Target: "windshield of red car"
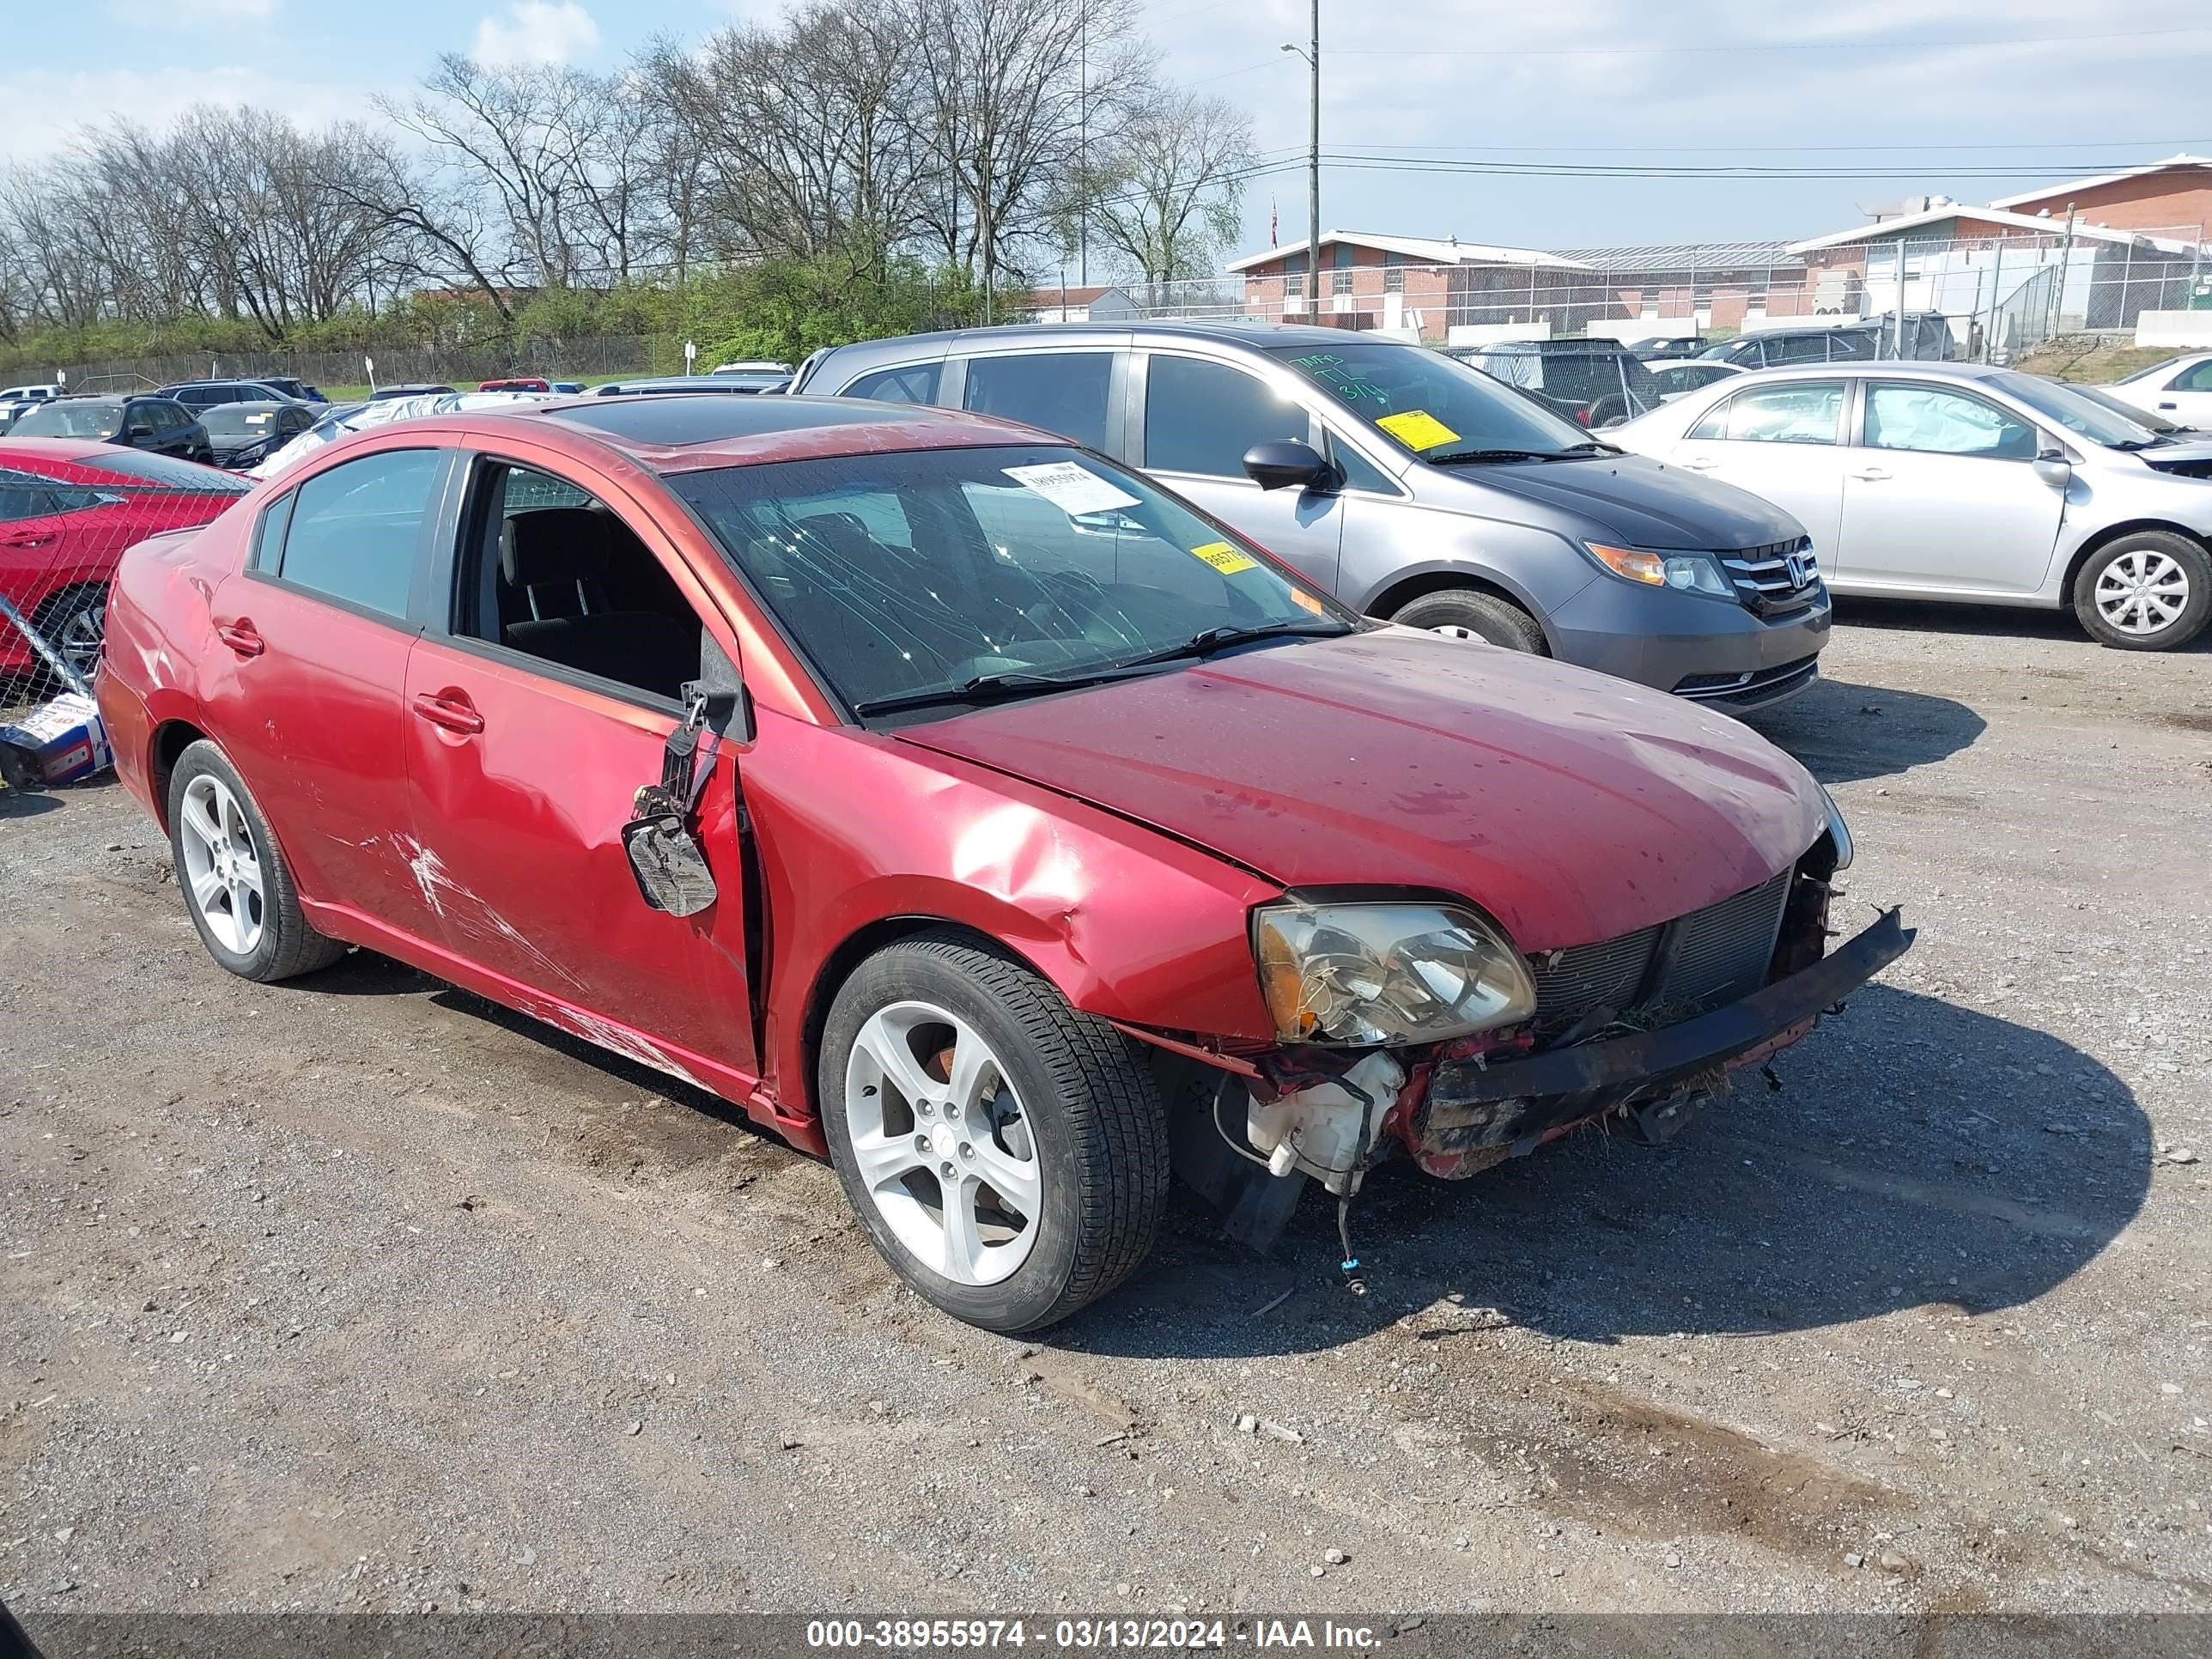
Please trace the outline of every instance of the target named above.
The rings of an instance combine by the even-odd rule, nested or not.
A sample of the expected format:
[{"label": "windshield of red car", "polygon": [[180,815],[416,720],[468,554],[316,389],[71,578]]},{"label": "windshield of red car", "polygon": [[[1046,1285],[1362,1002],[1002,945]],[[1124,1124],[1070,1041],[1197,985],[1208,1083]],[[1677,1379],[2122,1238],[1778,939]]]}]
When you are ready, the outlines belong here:
[{"label": "windshield of red car", "polygon": [[1134,475],[1064,446],[940,449],[740,466],[669,476],[665,482],[707,522],[729,556],[836,693],[854,707],[957,689],[992,677],[1070,677],[1132,665],[1217,629],[1344,633],[1354,620],[1251,547]]}]

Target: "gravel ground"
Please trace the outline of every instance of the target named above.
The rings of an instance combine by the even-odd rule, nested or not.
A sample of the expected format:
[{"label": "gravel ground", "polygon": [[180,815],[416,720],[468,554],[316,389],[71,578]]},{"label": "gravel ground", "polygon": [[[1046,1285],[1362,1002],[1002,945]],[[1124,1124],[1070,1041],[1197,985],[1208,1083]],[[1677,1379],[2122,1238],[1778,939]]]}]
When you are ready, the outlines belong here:
[{"label": "gravel ground", "polygon": [[1858,835],[1849,910],[1903,903],[1917,948],[1780,1064],[1782,1092],[1755,1085],[1656,1151],[1591,1132],[1461,1186],[1378,1178],[1353,1213],[1372,1292],[1354,1301],[1335,1282],[1333,1217],[1312,1202],[1273,1261],[1250,1261],[1184,1208],[1148,1268],[1109,1302],[1032,1344],[965,1329],[898,1290],[847,1216],[830,1170],[750,1130],[733,1109],[373,957],[275,988],[227,979],[198,949],[152,826],[112,784],[40,802],[0,793],[0,1595],[20,1611],[474,1608],[872,1610],[2177,1609],[2212,1607],[2212,961],[2203,863],[2212,802],[2212,648],[2158,658],[2098,649],[2059,619],[1862,605],[1846,611],[1817,690],[1759,723],[1833,786]]}]

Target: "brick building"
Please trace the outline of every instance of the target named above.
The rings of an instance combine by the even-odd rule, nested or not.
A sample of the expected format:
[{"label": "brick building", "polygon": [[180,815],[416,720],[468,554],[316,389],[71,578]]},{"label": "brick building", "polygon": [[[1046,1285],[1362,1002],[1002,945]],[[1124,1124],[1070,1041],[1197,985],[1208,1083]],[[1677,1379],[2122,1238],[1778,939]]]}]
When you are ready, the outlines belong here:
[{"label": "brick building", "polygon": [[[1346,231],[1328,231],[1321,239],[1322,289],[1316,302],[1307,281],[1307,246],[1273,248],[1231,262],[1226,270],[1243,280],[1245,313],[1269,320],[1313,322],[1355,329],[1379,329],[1440,343],[1455,325],[1525,322],[1559,307],[1558,299],[1596,275],[1581,262],[1538,250]],[[1602,300],[1601,290],[1592,289],[1591,299]]]}]

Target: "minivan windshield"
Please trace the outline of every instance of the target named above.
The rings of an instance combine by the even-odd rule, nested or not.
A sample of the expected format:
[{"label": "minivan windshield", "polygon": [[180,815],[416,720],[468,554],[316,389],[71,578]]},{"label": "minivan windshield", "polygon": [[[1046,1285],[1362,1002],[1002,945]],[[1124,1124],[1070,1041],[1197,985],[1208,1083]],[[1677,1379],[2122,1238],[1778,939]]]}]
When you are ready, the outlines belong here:
[{"label": "minivan windshield", "polygon": [[1348,634],[1358,621],[1231,532],[1222,531],[1140,477],[1069,447],[1042,445],[946,449],[736,466],[668,475],[664,482],[706,522],[724,550],[836,693],[860,715],[1034,695],[1172,666],[1248,641]]},{"label": "minivan windshield", "polygon": [[1267,350],[1404,450],[1433,464],[1474,459],[1540,459],[1592,453],[1589,434],[1520,393],[1437,351],[1406,343],[1350,340],[1342,344],[1274,346]]},{"label": "minivan windshield", "polygon": [[2136,419],[2120,415],[2101,403],[2079,394],[2070,387],[2040,376],[2017,373],[2006,373],[1991,377],[1990,384],[2077,435],[2103,446],[2143,447],[2157,435]]}]

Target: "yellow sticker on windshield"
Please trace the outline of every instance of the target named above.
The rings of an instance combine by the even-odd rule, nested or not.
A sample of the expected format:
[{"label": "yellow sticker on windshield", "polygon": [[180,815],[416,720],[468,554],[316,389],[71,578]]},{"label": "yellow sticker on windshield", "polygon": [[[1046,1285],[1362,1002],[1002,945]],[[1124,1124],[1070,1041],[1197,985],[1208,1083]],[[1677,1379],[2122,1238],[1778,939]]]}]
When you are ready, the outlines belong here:
[{"label": "yellow sticker on windshield", "polygon": [[1457,440],[1461,435],[1425,410],[1415,410],[1379,417],[1375,423],[1416,452],[1425,451]]},{"label": "yellow sticker on windshield", "polygon": [[1319,598],[1302,589],[1292,587],[1290,591],[1290,597],[1296,603],[1317,616],[1326,617],[1328,613],[1326,607]]},{"label": "yellow sticker on windshield", "polygon": [[1235,574],[1256,568],[1257,562],[1225,542],[1214,542],[1191,550],[1194,555],[1224,575]]}]

